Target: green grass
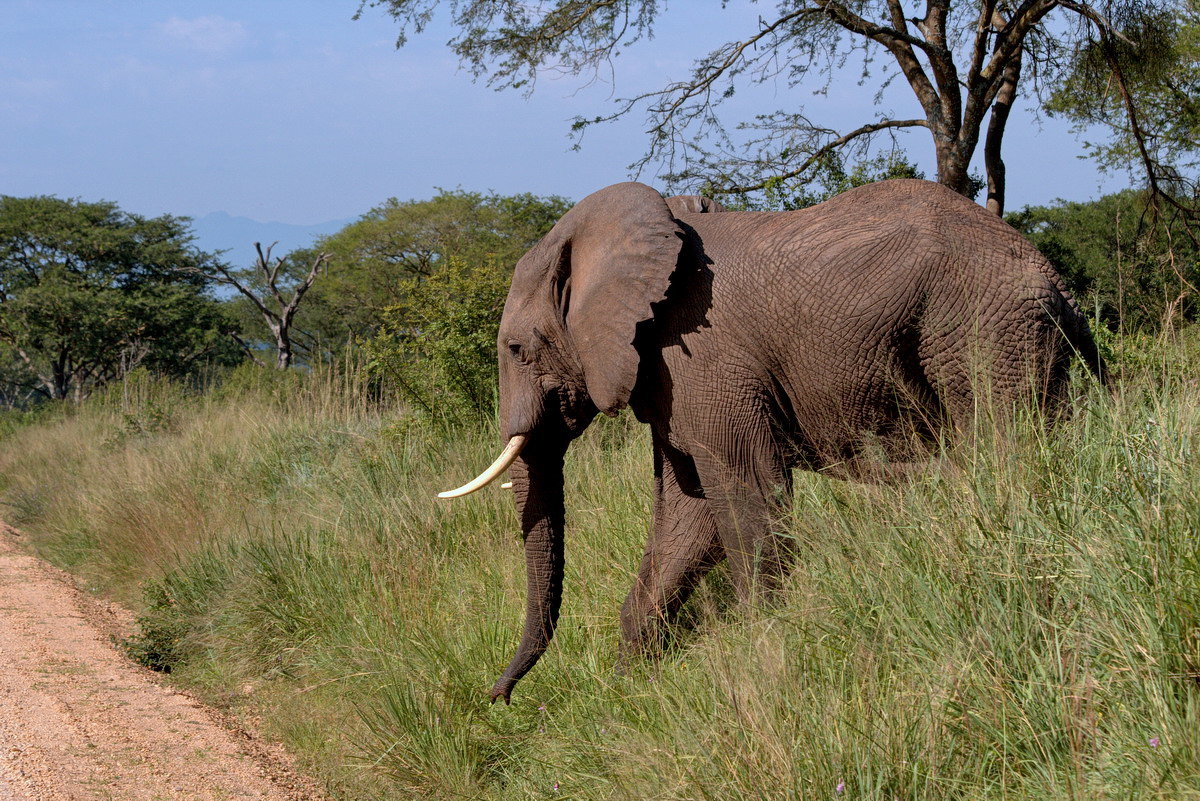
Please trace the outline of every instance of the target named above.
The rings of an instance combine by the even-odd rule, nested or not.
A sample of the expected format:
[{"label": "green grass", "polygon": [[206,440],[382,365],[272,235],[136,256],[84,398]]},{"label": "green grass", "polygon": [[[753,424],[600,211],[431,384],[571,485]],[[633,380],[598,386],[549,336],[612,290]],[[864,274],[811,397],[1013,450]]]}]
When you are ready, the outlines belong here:
[{"label": "green grass", "polygon": [[618,678],[613,672],[619,607],[632,578],[649,520],[650,453],[645,429],[624,420],[602,420],[569,453],[566,595],[561,626],[549,652],[517,688],[511,707],[488,705],[487,690],[515,647],[523,608],[524,579],[517,524],[507,493],[493,488],[454,503],[434,501],[435,491],[460,484],[494,456],[495,431],[438,431],[370,402],[358,382],[332,371],[301,379],[245,372],[203,397],[145,379],[68,413],[7,430],[0,438],[1,515],[28,532],[40,551],[140,611],[144,631],[129,647],[211,700],[262,720],[340,798],[809,799],[842,798],[901,799],[1200,798],[1200,337],[1173,343],[1113,343],[1122,377],[1114,394],[1080,381],[1075,416],[1048,435],[1031,422],[1006,443],[982,441],[931,470],[894,485],[854,485],[800,473],[790,528],[799,556],[780,605],[760,611],[733,606],[723,569],[713,574],[686,610],[692,627],[666,657]]}]

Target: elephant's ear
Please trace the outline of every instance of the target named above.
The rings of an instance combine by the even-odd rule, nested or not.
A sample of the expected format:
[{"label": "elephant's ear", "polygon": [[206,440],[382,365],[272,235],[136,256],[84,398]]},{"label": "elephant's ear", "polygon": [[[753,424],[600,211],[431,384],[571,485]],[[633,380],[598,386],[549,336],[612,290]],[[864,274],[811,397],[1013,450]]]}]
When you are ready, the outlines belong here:
[{"label": "elephant's ear", "polygon": [[726,211],[725,207],[714,199],[698,195],[681,195],[665,199],[672,216],[677,216],[683,213],[712,213]]},{"label": "elephant's ear", "polygon": [[642,183],[630,182],[610,186],[583,199],[559,223],[572,223],[565,232],[569,238],[560,267],[556,293],[572,345],[580,360],[589,394],[597,409],[613,415],[628,403],[638,372],[638,355],[633,345],[638,324],[652,317],[651,305],[664,298],[682,246],[682,234],[660,193]]}]

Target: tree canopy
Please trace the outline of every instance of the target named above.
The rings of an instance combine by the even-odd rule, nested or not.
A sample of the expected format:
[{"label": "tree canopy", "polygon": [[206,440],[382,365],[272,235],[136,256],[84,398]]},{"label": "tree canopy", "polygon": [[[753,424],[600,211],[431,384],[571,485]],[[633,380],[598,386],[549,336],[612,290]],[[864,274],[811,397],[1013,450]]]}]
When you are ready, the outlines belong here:
[{"label": "tree canopy", "polygon": [[1098,128],[1107,138],[1085,143],[1086,150],[1104,169],[1130,169],[1146,175],[1172,196],[1195,194],[1196,169],[1200,166],[1200,2],[1184,0],[1176,6],[1144,10],[1127,19],[1118,19],[1122,35],[1090,43],[1075,53],[1062,80],[1050,95],[1047,109],[1074,122],[1080,135]]},{"label": "tree canopy", "polygon": [[1198,312],[1196,287],[1200,282],[1200,249],[1182,229],[1184,221],[1178,218],[1156,226],[1146,225],[1150,198],[1145,191],[1127,190],[1089,202],[1064,202],[1048,206],[1028,207],[1007,216],[1006,220],[1029,238],[1054,265],[1091,314],[1116,330],[1155,330],[1197,320]]},{"label": "tree canopy", "polygon": [[[284,267],[300,276],[318,253],[328,254],[327,274],[311,288],[295,318],[296,340],[303,350],[336,353],[348,342],[365,341],[379,333],[384,309],[391,309],[389,328],[405,327],[396,308],[409,308],[414,288],[447,267],[451,260],[480,269],[500,272],[506,280],[516,262],[572,205],[563,197],[542,197],[527,193],[509,196],[460,190],[439,190],[431,199],[402,201],[392,197],[338,232],[316,242],[311,249],[289,253]],[[243,324],[266,341],[273,341],[253,310],[242,309]]]},{"label": "tree canopy", "polygon": [[234,360],[238,357],[227,334],[233,324],[207,289],[205,278],[184,272],[212,259],[193,247],[186,219],[169,216],[146,218],[121,211],[115,204],[42,197],[0,197],[0,376],[10,397],[22,394],[58,399],[85,396],[93,387],[122,376],[139,365],[177,376],[208,360]]},{"label": "tree canopy", "polygon": [[[909,128],[926,128],[933,142],[938,181],[964,194],[970,194],[969,163],[983,141],[989,208],[1002,214],[1006,187],[1002,145],[1007,120],[1020,88],[1034,81],[1054,83],[1062,68],[1100,41],[1107,57],[1112,39],[1123,36],[1111,19],[1133,20],[1159,12],[1159,0],[1122,0],[1099,6],[1078,0],[780,0],[770,10],[765,3],[756,25],[712,49],[694,63],[691,74],[652,91],[618,101],[613,112],[575,121],[577,129],[642,110],[646,115],[650,138],[644,159],[635,166],[664,162],[673,183],[695,187],[706,183],[714,194],[758,193],[773,182],[807,180],[831,151],[862,154],[878,136]],[[652,35],[654,23],[667,9],[659,0],[551,0],[534,4],[512,0],[363,0],[358,8],[383,7],[400,25],[399,44],[429,24],[440,5],[448,12],[457,31],[449,45],[473,74],[499,88],[532,88],[540,71],[548,68],[576,75],[598,71],[632,43]],[[740,121],[724,120],[722,104],[748,83],[767,82],[814,91],[853,91],[830,83],[855,53],[863,57],[863,84],[873,79],[876,93],[895,79],[908,83],[917,106],[911,118],[878,113],[848,130],[837,130],[809,117],[796,91],[789,106]],[[677,13],[718,13],[716,8],[692,6]]]}]

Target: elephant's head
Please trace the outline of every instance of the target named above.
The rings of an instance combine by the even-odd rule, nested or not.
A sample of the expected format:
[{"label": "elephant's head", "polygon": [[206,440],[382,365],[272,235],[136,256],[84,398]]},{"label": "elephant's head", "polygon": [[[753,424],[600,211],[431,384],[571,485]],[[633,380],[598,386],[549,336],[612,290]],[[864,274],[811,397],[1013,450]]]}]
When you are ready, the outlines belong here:
[{"label": "elephant's head", "polygon": [[508,700],[513,686],[535,664],[552,638],[561,599],[563,567],[563,459],[567,445],[600,411],[612,415],[627,405],[637,377],[639,357],[633,343],[638,324],[652,317],[651,305],[664,297],[682,247],[681,231],[659,192],[632,181],[602,189],[579,202],[517,263],[498,336],[501,426],[506,446],[500,458],[475,481],[441,496],[450,497],[476,490],[509,468],[525,543],[527,574],[527,609],[525,626],[517,652],[490,694]]}]

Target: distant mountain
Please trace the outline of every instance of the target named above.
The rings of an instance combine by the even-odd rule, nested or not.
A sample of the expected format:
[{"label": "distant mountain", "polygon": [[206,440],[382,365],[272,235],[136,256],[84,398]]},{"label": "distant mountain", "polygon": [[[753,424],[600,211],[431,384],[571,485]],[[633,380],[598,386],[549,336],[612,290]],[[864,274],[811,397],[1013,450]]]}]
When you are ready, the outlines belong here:
[{"label": "distant mountain", "polygon": [[349,218],[308,225],[299,225],[275,222],[263,222],[222,212],[214,212],[193,220],[192,229],[196,237],[196,245],[202,250],[211,253],[220,250],[228,251],[222,256],[224,260],[236,266],[244,267],[252,265],[256,255],[252,244],[259,242],[265,247],[277,241],[272,255],[281,256],[295,249],[310,246],[316,238],[336,232],[357,218]]}]

